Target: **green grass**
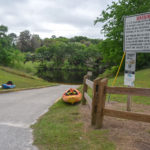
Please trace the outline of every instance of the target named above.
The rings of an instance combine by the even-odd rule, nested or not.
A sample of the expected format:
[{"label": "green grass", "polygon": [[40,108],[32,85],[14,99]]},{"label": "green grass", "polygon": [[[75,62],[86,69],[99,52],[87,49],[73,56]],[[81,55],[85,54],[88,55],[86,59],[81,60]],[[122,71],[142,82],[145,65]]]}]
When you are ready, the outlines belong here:
[{"label": "green grass", "polygon": [[32,74],[36,74],[38,65],[39,65],[39,62],[33,62],[29,61],[25,63],[21,62],[16,62],[13,64],[13,68],[22,71],[20,72],[24,72]]},{"label": "green grass", "polygon": [[[150,69],[145,69],[143,70],[137,71],[135,75],[135,87],[148,88],[150,88]],[[132,96],[132,101],[138,104],[141,104],[150,105],[150,97],[138,96]],[[117,95],[111,94],[111,100],[121,102],[126,102],[127,100],[127,96],[125,95]],[[125,86],[123,85],[124,83],[124,76],[119,76],[115,85],[116,86]],[[108,85],[111,86],[114,78],[111,78],[109,81]]]},{"label": "green grass", "polygon": [[[30,88],[42,87],[47,86],[56,85],[52,83],[50,83],[48,82],[36,77],[34,77],[30,75],[20,72],[16,71],[12,69],[1,67],[0,68],[0,85],[4,84],[2,83],[6,83],[6,82],[11,80],[16,86],[16,88],[15,89]],[[4,89],[0,89],[1,92]],[[13,89],[8,89],[11,90],[15,90]]]},{"label": "green grass", "polygon": [[61,100],[60,100],[50,108],[50,109],[45,115],[40,118],[36,124],[31,127],[34,129],[33,135],[34,133],[34,144],[38,146],[40,150],[114,150],[115,148],[114,144],[110,142],[107,138],[108,131],[106,130],[96,130],[92,129],[86,132],[84,130],[84,125],[82,121],[81,120],[81,115],[79,112],[79,104],[75,105],[70,105],[65,103]]},{"label": "green grass", "polygon": [[[135,78],[136,79],[135,82],[135,87],[137,87],[150,88],[150,69],[143,69],[145,70],[136,71]],[[122,75],[117,78],[117,82],[116,82],[115,86],[123,86],[124,84],[124,76]],[[113,83],[114,78],[110,78],[109,83],[108,83],[111,87],[112,81]]]},{"label": "green grass", "polygon": [[10,73],[24,77],[32,79],[38,78],[34,76],[25,72],[12,68],[8,67],[0,66],[0,70]]},{"label": "green grass", "polygon": [[[135,77],[136,78],[135,83],[135,87],[148,88],[150,88],[150,69],[145,69],[143,70],[137,71]],[[138,104],[141,104],[150,105],[150,97],[140,96],[132,96],[132,102],[134,102]],[[126,103],[127,99],[127,95],[123,95],[111,94],[110,96],[110,100],[115,101]],[[116,82],[114,86],[124,86],[124,76],[122,75],[118,77]],[[113,83],[114,78],[109,78],[108,81],[108,86],[112,86],[112,81]],[[92,91],[89,87],[88,89],[88,93],[92,98]],[[108,100],[108,94],[106,99]]]}]

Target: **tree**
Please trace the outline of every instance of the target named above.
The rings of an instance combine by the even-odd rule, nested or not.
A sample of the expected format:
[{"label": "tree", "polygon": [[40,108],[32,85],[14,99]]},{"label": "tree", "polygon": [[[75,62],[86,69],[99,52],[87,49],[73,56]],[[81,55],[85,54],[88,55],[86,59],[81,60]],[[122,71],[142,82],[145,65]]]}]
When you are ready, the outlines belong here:
[{"label": "tree", "polygon": [[15,33],[12,33],[8,34],[8,37],[12,46],[15,46],[17,41],[17,35]]},{"label": "tree", "polygon": [[52,39],[56,39],[56,35],[52,35],[51,37]]},{"label": "tree", "polygon": [[82,40],[87,41],[89,39],[87,37],[81,36],[76,36],[70,39],[71,42],[81,42]]},{"label": "tree", "polygon": [[102,64],[101,63],[102,57],[100,52],[100,48],[99,50],[98,45],[94,44],[89,44],[91,45],[87,47],[84,56],[85,54],[86,59],[85,62],[87,66],[95,69],[95,70],[99,68]]},{"label": "tree", "polygon": [[6,36],[6,34],[8,31],[8,27],[3,25],[0,25],[0,37]]},{"label": "tree", "polygon": [[11,39],[12,35],[15,35],[13,34],[11,34],[7,35],[8,27],[3,25],[1,25],[0,28],[0,64],[9,66],[13,64],[14,64],[15,61],[18,61],[19,57],[19,51],[14,48],[11,42]]},{"label": "tree", "polygon": [[68,46],[68,51],[67,49],[68,53],[68,61],[71,65],[76,66],[80,66],[78,65],[83,66],[85,65],[85,62],[88,57],[87,58],[85,52],[86,46],[84,44],[77,42],[73,42],[75,43],[70,43]]},{"label": "tree", "polygon": [[31,51],[31,36],[30,31],[26,30],[24,31],[22,31],[19,36],[17,43],[17,47],[23,52],[27,52]]},{"label": "tree", "polygon": [[0,25],[0,43],[2,47],[9,47],[10,45],[8,38],[6,33],[8,32],[8,27],[3,25]]},{"label": "tree", "polygon": [[40,61],[43,65],[44,61],[50,61],[53,56],[53,51],[47,47],[45,46],[43,46],[37,49],[36,50],[36,56],[35,56],[37,61]]},{"label": "tree", "polygon": [[123,18],[125,16],[133,15],[135,14],[142,13],[150,11],[150,6],[149,8],[150,2],[150,1],[144,0],[120,0],[117,2],[112,2],[112,5],[107,7],[108,8],[104,11],[102,11],[101,17],[97,17],[95,23],[100,22],[101,22],[105,23],[103,27],[102,31],[104,31],[105,35],[112,40],[117,40],[122,41],[123,37]]},{"label": "tree", "polygon": [[67,46],[66,43],[60,41],[56,41],[52,43],[49,47],[51,50],[52,51],[53,49],[53,60],[54,60],[57,67],[61,67],[59,66],[63,65],[65,59],[66,51]]},{"label": "tree", "polygon": [[42,43],[39,35],[35,34],[34,33],[31,37],[31,51],[33,52],[38,48],[40,48]]},{"label": "tree", "polygon": [[[124,16],[134,15],[134,14],[147,12],[150,11],[150,1],[146,0],[120,0],[117,2],[112,2],[112,4],[108,6],[106,10],[102,11],[102,13],[100,17],[97,17],[96,21],[95,19],[95,23],[102,22],[100,23],[104,23],[102,30],[104,33],[107,39],[100,43],[99,48],[100,46],[101,50],[105,63],[106,61],[110,62],[112,65],[116,65],[119,64],[120,61],[123,53],[123,22],[124,24],[123,20]],[[144,60],[145,62],[145,63],[149,60]]]}]

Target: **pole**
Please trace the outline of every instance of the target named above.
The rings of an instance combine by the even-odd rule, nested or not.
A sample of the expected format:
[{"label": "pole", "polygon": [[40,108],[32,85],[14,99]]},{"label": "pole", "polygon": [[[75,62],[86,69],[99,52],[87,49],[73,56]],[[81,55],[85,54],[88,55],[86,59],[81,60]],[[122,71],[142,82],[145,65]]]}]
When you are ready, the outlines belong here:
[{"label": "pole", "polygon": [[[127,111],[131,111],[131,95],[128,95],[127,98]],[[129,86],[128,86],[129,88],[131,87]]]},{"label": "pole", "polygon": [[[124,51],[124,53],[121,60],[118,70],[116,74],[115,78],[112,83],[112,86],[114,86],[116,82],[118,76],[122,65],[124,60],[125,56],[126,53]],[[110,102],[110,94],[108,97],[108,102]]]},{"label": "pole", "polygon": [[113,87],[114,85],[115,84],[120,71],[121,67],[123,63],[123,61],[125,57],[125,52],[124,52],[120,65],[117,72],[114,80],[112,84]]}]

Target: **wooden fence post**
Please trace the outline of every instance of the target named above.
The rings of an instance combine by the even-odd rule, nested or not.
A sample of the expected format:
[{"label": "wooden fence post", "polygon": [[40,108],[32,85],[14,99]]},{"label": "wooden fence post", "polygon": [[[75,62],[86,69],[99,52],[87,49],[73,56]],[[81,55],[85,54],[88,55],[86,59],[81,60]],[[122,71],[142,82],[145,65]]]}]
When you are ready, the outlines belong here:
[{"label": "wooden fence post", "polygon": [[98,128],[102,128],[103,122],[103,114],[104,116],[103,112],[105,107],[106,93],[106,88],[105,88],[107,85],[108,79],[106,78],[104,79],[103,79],[100,81],[98,87],[99,85],[98,93],[98,97],[97,108],[96,119],[96,123],[95,127]]},{"label": "wooden fence post", "polygon": [[131,96],[129,94],[127,97],[127,111],[131,111]]},{"label": "wooden fence post", "polygon": [[95,125],[96,123],[96,119],[97,105],[98,96],[99,82],[100,82],[102,78],[98,78],[94,80],[93,91],[92,105],[92,109],[91,114],[92,118],[91,119],[91,125]]},{"label": "wooden fence post", "polygon": [[86,75],[84,76],[83,85],[83,92],[82,105],[85,105],[86,104],[86,100],[84,96],[84,93],[87,92],[88,85],[87,87],[86,83],[86,79],[88,79],[88,75]]},{"label": "wooden fence post", "polygon": [[[131,111],[131,95],[128,95],[127,98],[127,111]],[[129,88],[131,87],[129,86],[128,86]]]}]

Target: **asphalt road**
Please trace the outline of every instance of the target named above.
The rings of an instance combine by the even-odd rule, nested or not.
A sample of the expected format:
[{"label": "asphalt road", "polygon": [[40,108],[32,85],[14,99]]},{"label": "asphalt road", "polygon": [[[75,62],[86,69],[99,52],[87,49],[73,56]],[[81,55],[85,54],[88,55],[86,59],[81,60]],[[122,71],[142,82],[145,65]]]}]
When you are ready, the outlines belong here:
[{"label": "asphalt road", "polygon": [[64,91],[70,88],[75,88],[78,86],[76,85],[58,85],[60,86],[55,86],[47,88],[29,90],[17,92],[2,94],[0,94],[0,150],[37,150],[37,148],[36,147],[32,145],[33,140],[32,131],[30,127],[30,125],[35,123],[38,118],[47,111],[50,106],[64,93]]}]

